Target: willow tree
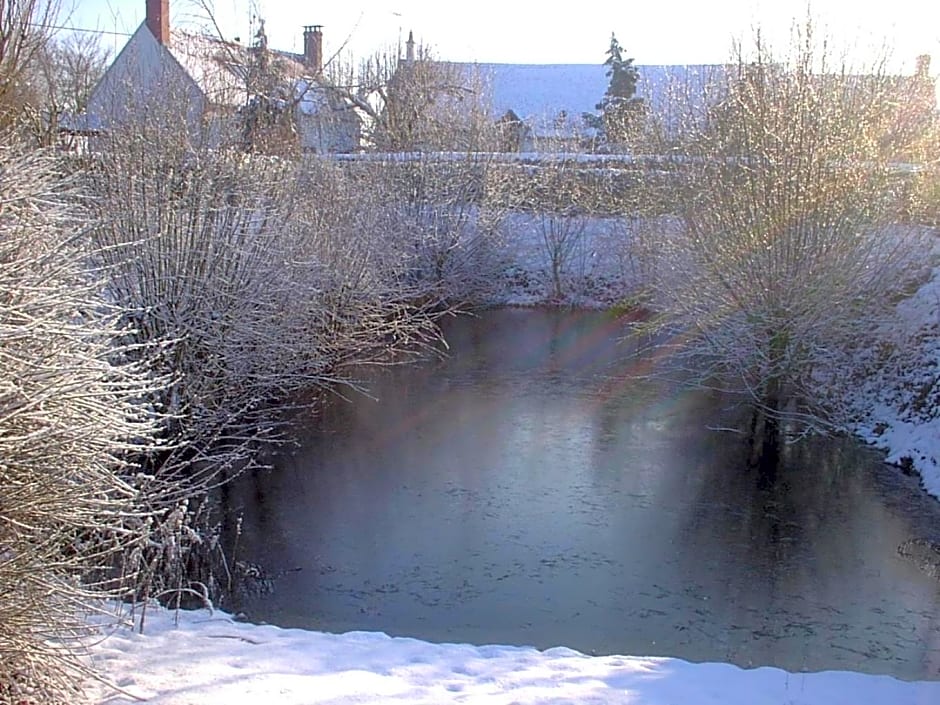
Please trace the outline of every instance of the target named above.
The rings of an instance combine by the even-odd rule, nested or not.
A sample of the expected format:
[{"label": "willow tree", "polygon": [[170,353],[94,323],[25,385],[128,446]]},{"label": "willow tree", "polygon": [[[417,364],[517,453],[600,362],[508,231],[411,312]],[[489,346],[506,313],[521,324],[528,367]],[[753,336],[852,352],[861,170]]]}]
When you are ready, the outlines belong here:
[{"label": "willow tree", "polygon": [[688,361],[694,382],[741,394],[751,408],[756,451],[766,460],[774,460],[783,435],[838,429],[844,421],[839,386],[853,366],[853,351],[870,339],[879,320],[890,314],[892,301],[912,273],[918,250],[913,231],[898,227],[898,176],[892,160],[902,149],[906,133],[896,129],[914,91],[911,79],[887,75],[883,63],[856,73],[817,42],[809,24],[795,30],[789,51],[774,53],[757,37],[749,52],[740,47],[722,79],[686,98],[686,120],[681,126],[683,151],[675,161],[675,209],[681,228],[657,243],[660,277],[651,285],[660,315],[656,322],[680,360]]}]

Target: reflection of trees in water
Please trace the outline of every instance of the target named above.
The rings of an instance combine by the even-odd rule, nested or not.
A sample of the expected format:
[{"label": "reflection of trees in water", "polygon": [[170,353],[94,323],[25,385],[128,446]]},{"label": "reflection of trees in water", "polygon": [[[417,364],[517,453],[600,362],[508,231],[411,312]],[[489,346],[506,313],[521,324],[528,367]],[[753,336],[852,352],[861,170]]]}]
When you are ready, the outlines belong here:
[{"label": "reflection of trees in water", "polygon": [[[894,640],[923,624],[920,616],[908,612],[896,590],[906,577],[891,565],[898,540],[912,529],[905,516],[886,507],[872,473],[874,456],[850,441],[816,439],[782,447],[776,476],[746,469],[748,448],[745,441],[718,442],[707,438],[685,440],[683,452],[695,457],[713,453],[712,459],[689,471],[701,473],[687,499],[680,532],[685,545],[677,555],[690,581],[704,585],[714,612],[724,612],[729,629],[724,635],[731,659],[745,664],[765,652],[779,659],[781,653],[791,653],[787,668],[813,664],[815,644],[823,634],[859,668],[878,669],[897,658]],[[924,647],[909,645],[919,654]]]}]

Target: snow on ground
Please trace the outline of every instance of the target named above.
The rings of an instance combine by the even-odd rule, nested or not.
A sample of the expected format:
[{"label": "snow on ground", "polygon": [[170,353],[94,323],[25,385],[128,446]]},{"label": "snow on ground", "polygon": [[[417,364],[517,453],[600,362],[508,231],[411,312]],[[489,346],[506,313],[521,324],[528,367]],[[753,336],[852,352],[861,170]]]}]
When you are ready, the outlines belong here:
[{"label": "snow on ground", "polygon": [[365,703],[619,703],[634,705],[932,705],[940,702],[940,682],[907,682],[888,677],[847,672],[791,673],[768,667],[747,670],[724,663],[694,664],[676,659],[585,655],[563,647],[540,651],[525,647],[434,644],[408,638],[392,638],[380,633],[355,632],[339,635],[238,623],[225,613],[202,610],[177,614],[153,607],[148,610],[144,635],[122,628],[91,647],[96,666],[126,693],[115,693],[98,684],[94,688],[94,703],[117,705],[141,699],[151,705],[292,705]]},{"label": "snow on ground", "polygon": [[[643,220],[619,217],[565,216],[516,212],[506,215],[498,254],[508,265],[495,295],[488,304],[527,306],[545,304],[598,308],[621,304],[625,294],[635,293],[644,275],[638,250],[648,227],[660,229],[668,227],[663,221],[652,226]],[[559,291],[552,273],[553,257],[560,264]]]},{"label": "snow on ground", "polygon": [[861,388],[853,402],[860,409],[863,420],[856,427],[856,433],[864,440],[887,452],[886,461],[920,472],[925,490],[940,500],[940,267],[936,267],[928,280],[913,296],[898,305],[896,318],[884,337],[898,348],[886,359]]}]

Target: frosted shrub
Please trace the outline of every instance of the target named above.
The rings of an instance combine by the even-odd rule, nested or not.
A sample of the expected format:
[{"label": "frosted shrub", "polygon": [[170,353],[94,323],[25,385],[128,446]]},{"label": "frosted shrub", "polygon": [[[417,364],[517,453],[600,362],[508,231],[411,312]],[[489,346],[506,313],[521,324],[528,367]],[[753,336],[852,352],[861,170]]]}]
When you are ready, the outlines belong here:
[{"label": "frosted shrub", "polygon": [[[259,466],[260,449],[289,438],[289,424],[300,408],[314,406],[322,393],[351,382],[351,366],[384,360],[436,335],[432,315],[400,274],[399,253],[387,245],[386,231],[356,202],[364,193],[335,175],[332,165],[310,168],[295,160],[195,145],[163,122],[143,122],[127,132],[115,132],[101,154],[90,160],[84,179],[97,222],[90,235],[95,255],[93,265],[108,275],[107,296],[124,310],[128,331],[124,342],[136,351],[135,360],[170,382],[147,400],[160,416],[162,447],[146,457],[140,488],[146,497],[154,540],[148,548],[126,553],[122,570],[137,580],[131,591],[138,597],[202,599],[228,580],[209,512],[196,510],[206,492],[239,473]],[[189,509],[180,515],[180,503],[189,501]]]},{"label": "frosted shrub", "polygon": [[137,521],[137,491],[127,479],[126,458],[148,447],[149,425],[136,401],[151,393],[151,385],[132,367],[114,364],[123,356],[116,344],[116,314],[99,297],[100,286],[86,274],[78,230],[79,214],[69,203],[70,195],[48,155],[20,151],[8,143],[0,148],[0,399],[0,702],[74,702],[77,662],[69,649],[81,631],[79,608],[102,593],[85,578],[109,564],[116,551],[140,538],[126,527]]},{"label": "frosted shrub", "polygon": [[319,160],[310,170],[321,179],[329,172],[333,193],[341,183],[349,218],[343,228],[358,231],[348,235],[355,243],[368,238],[373,257],[384,259],[388,282],[395,281],[404,294],[438,309],[480,301],[491,293],[502,265],[500,254],[502,221],[505,210],[485,187],[497,175],[492,156],[469,153],[417,153],[404,155],[368,155],[336,165],[328,165]]}]

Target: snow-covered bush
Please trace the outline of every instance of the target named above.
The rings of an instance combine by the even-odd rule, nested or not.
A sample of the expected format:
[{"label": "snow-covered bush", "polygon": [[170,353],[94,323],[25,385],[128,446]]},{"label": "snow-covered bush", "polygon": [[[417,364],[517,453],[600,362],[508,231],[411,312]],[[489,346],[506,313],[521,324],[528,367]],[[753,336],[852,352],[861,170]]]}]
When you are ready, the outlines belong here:
[{"label": "snow-covered bush", "polygon": [[[173,442],[164,454],[151,460],[152,469],[165,473],[199,474],[201,487],[219,472],[235,471],[252,457],[255,444],[275,433],[279,419],[267,407],[268,402],[319,382],[328,365],[319,353],[317,309],[310,307],[318,292],[315,263],[299,257],[299,236],[291,221],[292,210],[300,206],[291,164],[271,157],[245,155],[237,150],[198,148],[158,130],[137,126],[137,132],[117,133],[85,173],[86,186],[96,219],[89,235],[95,250],[94,265],[107,274],[106,295],[125,311],[129,343],[135,345],[141,360],[159,374],[173,377],[153,403],[164,416],[164,436]],[[190,487],[182,482],[175,499],[187,498]]]},{"label": "snow-covered bush", "polygon": [[117,345],[117,312],[99,298],[100,285],[86,273],[78,213],[69,186],[58,176],[54,160],[47,154],[23,151],[4,140],[0,149],[0,397],[0,702],[74,702],[78,662],[69,650],[81,628],[79,610],[91,597],[100,596],[100,586],[86,582],[90,575],[109,564],[116,551],[140,538],[128,526],[136,522],[139,506],[127,458],[148,448],[151,426],[138,402],[153,390],[139,369],[119,363],[125,352]]},{"label": "snow-covered bush", "polygon": [[484,300],[491,294],[504,263],[499,256],[502,221],[506,207],[495,197],[494,179],[498,178],[492,154],[458,153],[417,153],[346,162],[343,175],[356,189],[355,210],[372,221],[363,228],[375,237],[375,250],[394,259],[403,279],[425,301],[434,305],[447,306]]},{"label": "snow-covered bush", "polygon": [[101,153],[91,158],[82,176],[95,217],[88,237],[93,246],[92,265],[107,275],[106,296],[125,312],[126,342],[135,352],[135,360],[170,382],[147,399],[160,416],[162,447],[146,457],[139,487],[147,502],[151,545],[125,553],[122,571],[135,579],[128,588],[138,596],[199,596],[227,582],[214,527],[208,522],[209,512],[199,510],[202,496],[219,483],[257,465],[261,447],[285,440],[292,412],[317,403],[318,393],[348,382],[348,366],[381,360],[436,335],[433,315],[405,277],[405,262],[362,184],[343,176],[335,165],[244,153],[237,149],[196,146],[163,121],[140,121],[129,131],[114,131]]},{"label": "snow-covered bush", "polygon": [[370,164],[364,170],[314,157],[300,166],[298,193],[303,206],[294,210],[291,221],[298,234],[301,259],[314,264],[318,284],[315,311],[322,321],[321,342],[338,373],[346,366],[388,360],[390,356],[411,351],[412,347],[438,337],[435,321],[442,309],[425,284],[414,280],[409,259],[414,244],[398,237],[395,207],[385,187],[385,176],[378,165]]},{"label": "snow-covered bush", "polygon": [[934,227],[940,227],[940,164],[936,163],[940,155],[940,147],[939,145],[934,154],[932,163],[910,176],[909,197],[910,221]]},{"label": "snow-covered bush", "polygon": [[525,271],[525,288],[534,300],[573,304],[618,304],[635,295],[641,283],[638,238],[649,211],[650,196],[639,165],[623,163],[598,166],[582,159],[582,155],[550,155],[534,164],[500,164],[504,177],[499,184],[501,191],[493,197],[507,207],[505,246],[513,263],[521,271],[513,278],[519,280]]}]

